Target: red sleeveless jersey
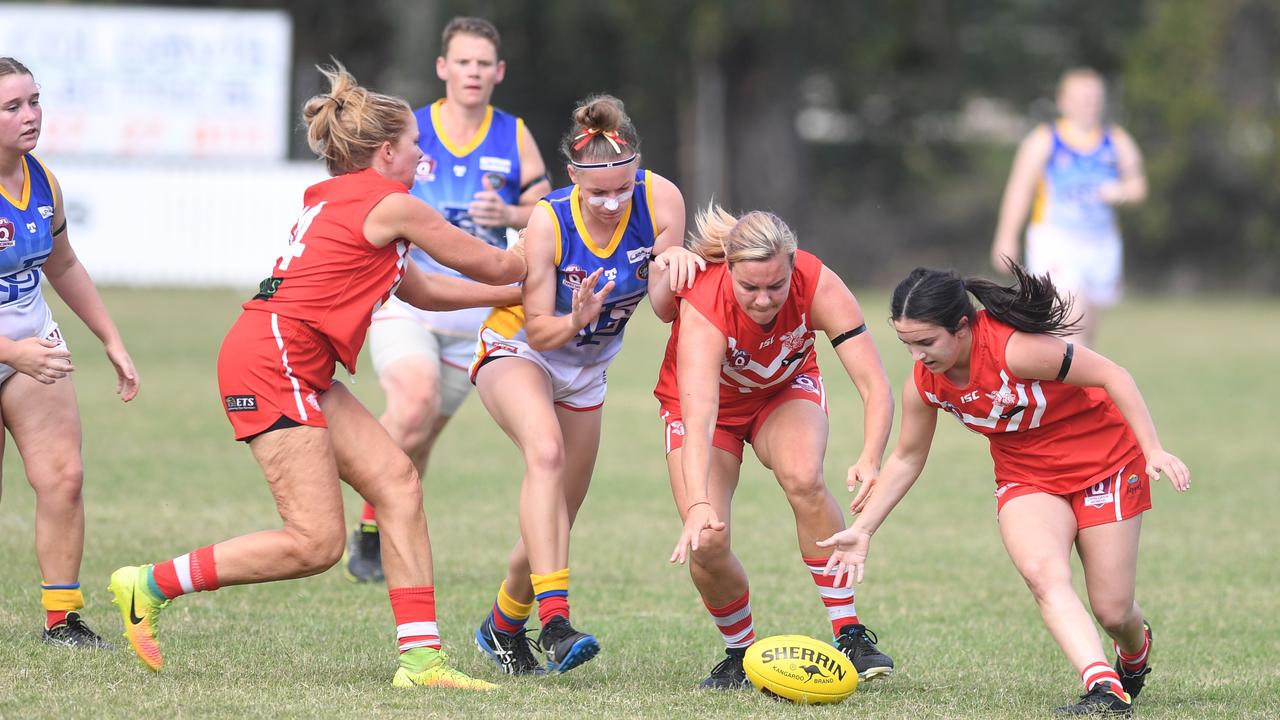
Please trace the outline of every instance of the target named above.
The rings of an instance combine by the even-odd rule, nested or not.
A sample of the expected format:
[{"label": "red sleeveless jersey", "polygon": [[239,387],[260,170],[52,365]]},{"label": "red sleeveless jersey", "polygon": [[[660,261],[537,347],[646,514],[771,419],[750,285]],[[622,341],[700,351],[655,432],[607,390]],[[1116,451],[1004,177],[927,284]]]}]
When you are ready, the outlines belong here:
[{"label": "red sleeveless jersey", "polygon": [[[767,330],[750,318],[734,298],[731,276],[726,263],[709,264],[707,270],[697,276],[693,288],[676,293],[681,301],[690,303],[726,337],[727,345],[720,372],[720,416],[733,415],[735,404],[749,403],[753,408],[758,400],[788,387],[790,380],[802,374],[818,371],[810,309],[823,266],[817,256],[797,250],[788,298]],[[677,383],[676,351],[680,329],[680,317],[675,319],[654,393],[664,407],[679,408],[679,393]]]},{"label": "red sleeveless jersey", "polygon": [[988,437],[997,483],[1012,482],[1028,484],[1058,495],[1076,492],[1094,483],[1099,477],[1115,473],[1140,453],[1134,434],[1104,389],[1084,388],[1057,381],[1028,380],[1014,376],[1005,359],[1006,345],[1016,329],[991,317],[985,310],[979,312],[973,327],[969,385],[958,388],[942,374],[935,374],[917,361],[913,370],[915,384],[925,404],[948,411],[970,429]]},{"label": "red sleeveless jersey", "polygon": [[372,246],[363,233],[363,224],[371,209],[391,193],[407,193],[409,188],[370,169],[341,175],[309,187],[304,194],[304,208],[292,230],[288,248],[254,298],[242,305],[247,310],[262,310],[304,322],[328,339],[342,364],[352,373],[374,311],[390,296],[402,278],[409,244],[401,239],[380,248]]}]

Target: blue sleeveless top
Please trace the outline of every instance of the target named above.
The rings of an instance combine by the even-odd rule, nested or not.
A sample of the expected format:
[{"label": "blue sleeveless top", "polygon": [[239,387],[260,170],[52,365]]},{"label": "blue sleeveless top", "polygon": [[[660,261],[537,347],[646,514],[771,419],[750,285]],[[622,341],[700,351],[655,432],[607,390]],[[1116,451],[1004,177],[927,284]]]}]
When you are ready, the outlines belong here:
[{"label": "blue sleeveless top", "polygon": [[[420,132],[419,146],[424,153],[411,192],[437,210],[453,225],[499,249],[507,248],[506,229],[482,227],[475,224],[467,210],[475,194],[483,190],[494,190],[507,204],[517,204],[521,194],[520,185],[519,135],[522,120],[490,106],[479,130],[464,146],[456,145],[442,134],[440,115],[443,99],[415,112]],[[459,273],[436,262],[420,249],[414,246],[409,254],[424,270],[462,277]]]},{"label": "blue sleeveless top", "polygon": [[[604,269],[595,289],[612,280],[615,284],[598,317],[562,347],[541,353],[549,362],[578,367],[610,361],[620,350],[626,324],[646,294],[649,268],[657,233],[650,182],[652,176],[647,170],[637,169],[632,199],[627,203],[613,235],[606,244],[591,237],[581,213],[578,187],[574,185],[553,191],[539,202],[535,212],[548,212],[555,222],[556,233],[555,244],[556,282],[555,313],[561,316],[571,314],[573,290],[596,269]],[[484,324],[507,337],[525,340],[522,309],[503,308],[495,311]]]},{"label": "blue sleeveless top", "polygon": [[1031,222],[1079,232],[1109,232],[1115,229],[1115,210],[1098,196],[1099,187],[1119,179],[1118,163],[1109,128],[1104,128],[1100,142],[1090,151],[1080,151],[1064,142],[1055,125],[1051,125],[1052,149],[1035,200]]},{"label": "blue sleeveless top", "polygon": [[52,251],[53,239],[51,223],[55,208],[53,181],[46,168],[31,154],[23,155],[24,183],[19,197],[13,198],[0,187],[0,306],[6,306],[6,315],[43,300],[40,294],[41,267]]}]

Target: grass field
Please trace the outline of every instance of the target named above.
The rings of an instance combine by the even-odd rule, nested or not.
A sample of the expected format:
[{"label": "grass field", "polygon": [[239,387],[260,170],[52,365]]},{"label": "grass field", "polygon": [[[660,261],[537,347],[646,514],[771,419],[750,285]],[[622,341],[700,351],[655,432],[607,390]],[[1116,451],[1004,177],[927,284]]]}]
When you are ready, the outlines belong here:
[{"label": "grass field", "polygon": [[[596,483],[573,535],[575,623],[599,636],[604,649],[597,660],[564,676],[520,682],[501,678],[471,643],[471,634],[491,602],[516,530],[515,502],[521,472],[516,454],[476,401],[469,401],[443,437],[427,477],[426,504],[434,548],[442,637],[459,667],[502,684],[493,694],[394,690],[389,683],[395,660],[392,620],[384,587],[352,586],[334,569],[316,578],[195,595],[178,600],[162,619],[166,671],[152,676],[126,648],[109,653],[48,648],[40,643],[39,576],[32,549],[34,500],[12,443],[5,454],[0,526],[0,717],[497,717],[1037,718],[1079,694],[1079,681],[1042,627],[1032,600],[1004,554],[994,522],[987,444],[944,417],[926,474],[875,539],[858,611],[899,665],[892,680],[866,686],[839,707],[786,706],[753,693],[705,694],[691,690],[721,654],[720,643],[684,570],[665,562],[680,528],[668,492],[652,385],[666,331],[645,314],[632,325],[630,341],[614,368]],[[1252,300],[1132,299],[1112,316],[1103,331],[1102,349],[1130,369],[1145,392],[1166,446],[1192,466],[1194,489],[1178,498],[1167,484],[1157,485],[1144,529],[1138,596],[1155,627],[1154,674],[1137,707],[1141,718],[1280,717],[1280,568],[1277,413],[1280,303]],[[112,568],[160,559],[277,522],[272,502],[247,449],[233,442],[217,398],[214,365],[218,343],[237,312],[242,293],[114,290],[105,293],[144,379],[141,397],[127,407],[114,398],[112,375],[98,345],[67,310],[54,307],[78,360],[76,376],[85,429],[87,540],[82,576],[90,624],[117,639],[121,628],[105,587]],[[751,575],[757,634],[829,633],[822,607],[798,557],[790,513],[776,483],[750,458],[735,505],[735,547]],[[860,446],[860,403],[828,352],[824,357],[833,411],[827,478],[844,503],[843,471]],[[868,292],[865,307],[896,388],[905,376],[908,360],[885,323],[884,296]],[[354,389],[377,413],[383,401],[366,359]],[[348,494],[348,516],[357,513],[357,497]]]}]

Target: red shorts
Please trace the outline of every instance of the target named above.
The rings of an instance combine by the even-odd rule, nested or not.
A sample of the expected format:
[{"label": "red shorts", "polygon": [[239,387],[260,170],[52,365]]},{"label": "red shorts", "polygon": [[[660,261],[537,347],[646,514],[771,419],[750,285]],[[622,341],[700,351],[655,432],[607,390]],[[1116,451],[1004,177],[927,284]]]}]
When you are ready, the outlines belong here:
[{"label": "red shorts", "polygon": [[263,432],[285,417],[301,425],[328,427],[319,402],[319,395],[331,387],[337,355],[326,338],[304,323],[264,311],[246,310],[229,331],[220,349],[217,368],[220,395],[237,440],[243,440]]},{"label": "red shorts", "polygon": [[[817,373],[805,373],[795,377],[782,389],[772,394],[761,397],[744,396],[741,401],[721,404],[712,440],[712,446],[732,454],[741,462],[743,456],[744,444],[750,442],[755,434],[771,414],[784,403],[794,400],[808,401],[820,406],[824,412],[828,409],[822,377]],[[662,407],[659,412],[665,423],[666,454],[683,447],[685,428],[677,408]]]},{"label": "red shorts", "polygon": [[[1120,521],[1134,517],[1152,508],[1150,483],[1145,471],[1145,457],[1139,454],[1117,473],[1100,478],[1092,485],[1076,492],[1058,495],[1069,502],[1076,517],[1078,529]],[[1014,498],[1035,493],[1053,494],[1035,486],[1014,482],[997,483],[995,494],[997,501],[997,515],[1007,502]]]}]

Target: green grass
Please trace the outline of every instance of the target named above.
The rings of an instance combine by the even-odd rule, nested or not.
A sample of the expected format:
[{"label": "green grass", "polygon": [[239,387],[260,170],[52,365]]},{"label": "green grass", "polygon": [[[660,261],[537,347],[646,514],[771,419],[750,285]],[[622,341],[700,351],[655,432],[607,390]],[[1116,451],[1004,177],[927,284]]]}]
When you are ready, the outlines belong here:
[{"label": "green grass", "polygon": [[[529,681],[501,679],[471,644],[471,633],[491,602],[516,531],[517,455],[475,400],[468,402],[443,437],[426,480],[443,640],[460,667],[503,684],[491,695],[392,689],[393,625],[384,587],[350,586],[335,569],[315,578],[183,597],[164,616],[165,672],[152,676],[126,651],[73,653],[39,643],[39,578],[32,550],[34,500],[11,442],[6,455],[0,521],[0,717],[664,717],[1035,718],[1078,694],[1078,680],[1043,629],[1032,600],[1002,551],[994,521],[990,464],[985,443],[944,417],[926,474],[876,537],[858,610],[899,664],[893,679],[865,687],[836,709],[787,706],[751,693],[703,694],[691,689],[719,657],[719,641],[684,570],[665,563],[680,528],[669,497],[652,386],[666,331],[645,314],[634,322],[628,346],[615,366],[596,481],[573,535],[574,617],[603,641],[599,659],[565,676]],[[1130,369],[1143,388],[1167,447],[1187,461],[1196,477],[1192,492],[1180,497],[1162,483],[1144,529],[1138,596],[1156,627],[1155,672],[1138,708],[1145,718],[1280,717],[1280,626],[1276,619],[1280,566],[1274,519],[1280,512],[1276,399],[1280,396],[1280,303],[1225,299],[1132,300],[1111,315],[1103,332],[1103,350]],[[218,343],[237,313],[242,293],[113,290],[105,294],[142,374],[142,395],[127,407],[113,397],[113,378],[99,347],[69,311],[55,308],[77,358],[76,382],[84,419],[88,532],[82,576],[91,625],[117,637],[120,623],[103,587],[115,566],[162,559],[279,521],[249,451],[234,442],[219,405],[213,371]],[[758,634],[826,634],[825,615],[797,554],[790,512],[772,477],[749,459],[735,506],[735,545],[750,574]],[[843,473],[860,444],[860,402],[826,352],[833,418],[827,477],[844,502]],[[884,322],[884,297],[867,293],[867,313],[897,388],[908,360]],[[366,360],[354,389],[377,412],[383,400]],[[354,517],[358,499],[349,493],[348,514]]]}]

